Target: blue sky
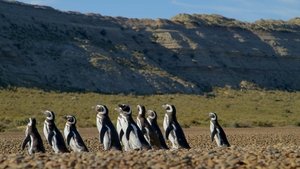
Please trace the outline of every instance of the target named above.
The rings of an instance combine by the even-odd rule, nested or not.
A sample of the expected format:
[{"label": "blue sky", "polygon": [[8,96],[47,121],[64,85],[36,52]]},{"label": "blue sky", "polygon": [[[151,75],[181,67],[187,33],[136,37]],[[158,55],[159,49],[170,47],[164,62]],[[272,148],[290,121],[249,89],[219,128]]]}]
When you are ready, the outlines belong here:
[{"label": "blue sky", "polygon": [[120,16],[132,18],[150,18],[154,19],[159,18],[166,18],[168,19],[177,14],[182,13],[195,14],[193,13],[202,14],[219,14],[230,18],[234,18],[243,21],[252,22],[259,19],[274,19],[287,20],[296,17],[300,17],[300,0],[19,0],[19,1],[32,4],[46,5],[64,11],[78,11],[84,13],[98,13],[102,15],[115,16]]}]

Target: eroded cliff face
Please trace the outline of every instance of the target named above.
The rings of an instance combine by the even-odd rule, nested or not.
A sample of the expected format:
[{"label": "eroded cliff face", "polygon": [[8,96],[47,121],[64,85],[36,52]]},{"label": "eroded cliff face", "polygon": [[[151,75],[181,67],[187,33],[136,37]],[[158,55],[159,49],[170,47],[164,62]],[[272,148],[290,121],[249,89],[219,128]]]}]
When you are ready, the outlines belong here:
[{"label": "eroded cliff face", "polygon": [[242,81],[247,81],[267,89],[279,89],[300,90],[300,19],[296,18],[289,21],[258,21],[254,23],[245,23],[215,15],[178,15],[169,20],[162,19],[154,20],[144,20],[108,17],[95,14],[83,14],[72,12],[61,12],[48,7],[36,6],[0,1],[0,86],[13,86],[34,87],[43,89],[69,91],[93,91],[107,93],[128,93],[143,94],[166,93],[192,93],[199,94],[215,86],[226,86],[239,87]]}]

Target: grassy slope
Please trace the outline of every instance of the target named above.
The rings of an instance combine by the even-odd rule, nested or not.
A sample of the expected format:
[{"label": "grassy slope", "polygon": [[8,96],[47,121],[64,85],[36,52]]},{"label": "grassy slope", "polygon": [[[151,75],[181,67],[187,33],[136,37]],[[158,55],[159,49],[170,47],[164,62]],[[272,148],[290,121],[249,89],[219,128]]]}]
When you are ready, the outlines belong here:
[{"label": "grassy slope", "polygon": [[118,114],[113,109],[120,103],[127,103],[132,105],[134,117],[137,115],[135,104],[144,104],[147,109],[155,109],[159,115],[158,122],[162,124],[164,112],[161,105],[165,103],[169,103],[174,104],[177,108],[177,114],[179,122],[185,127],[194,126],[208,126],[208,112],[213,111],[219,114],[220,123],[224,126],[238,127],[259,126],[273,126],[300,125],[300,92],[293,93],[278,91],[258,91],[254,90],[244,91],[239,91],[228,89],[216,89],[212,95],[206,96],[177,94],[169,95],[156,95],[146,96],[124,95],[106,95],[94,93],[67,93],[45,92],[40,90],[20,88],[12,89],[0,89],[0,131],[20,129],[26,125],[28,117],[36,117],[38,121],[38,125],[41,126],[44,119],[42,112],[47,109],[56,112],[56,122],[61,129],[64,125],[65,121],[62,116],[68,114],[76,115],[79,127],[91,127],[95,126],[95,115],[94,106],[97,104],[106,104],[110,110],[110,117],[114,123]]}]

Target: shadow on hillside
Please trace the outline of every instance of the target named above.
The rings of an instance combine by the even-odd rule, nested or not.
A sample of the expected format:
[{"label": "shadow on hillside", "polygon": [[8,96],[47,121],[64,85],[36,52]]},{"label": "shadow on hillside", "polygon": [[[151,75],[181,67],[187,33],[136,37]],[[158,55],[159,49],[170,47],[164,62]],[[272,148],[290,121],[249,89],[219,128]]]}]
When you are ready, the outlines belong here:
[{"label": "shadow on hillside", "polygon": [[[144,20],[105,17],[100,15],[94,14],[87,15],[75,13],[66,13],[50,9],[40,9],[32,7],[0,2],[0,28],[0,60],[0,86],[5,87],[15,86],[20,87],[37,88],[45,90],[114,93],[150,94],[179,93],[200,94],[211,91],[214,86],[222,87],[229,86],[239,89],[241,81],[245,81],[256,84],[260,87],[266,89],[293,90],[300,90],[300,78],[299,74],[300,60],[290,56],[279,56],[277,49],[272,45],[263,31],[252,31],[238,27],[223,27],[215,25],[196,25],[192,27],[179,23],[168,21],[158,21],[148,20],[149,26],[145,27]],[[296,55],[299,51],[298,47],[300,37],[297,33],[289,32],[272,32],[280,46],[287,50],[287,54]],[[12,13],[10,9],[14,9],[19,13]]]}]

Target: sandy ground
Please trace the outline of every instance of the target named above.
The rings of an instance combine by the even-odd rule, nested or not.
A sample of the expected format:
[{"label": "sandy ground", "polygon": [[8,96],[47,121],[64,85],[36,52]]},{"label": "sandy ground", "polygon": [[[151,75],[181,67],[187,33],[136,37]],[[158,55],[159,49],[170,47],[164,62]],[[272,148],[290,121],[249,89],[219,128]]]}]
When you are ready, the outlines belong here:
[{"label": "sandy ground", "polygon": [[156,150],[144,151],[122,152],[111,151],[107,152],[103,151],[101,146],[98,141],[98,134],[96,128],[83,128],[79,130],[87,145],[90,151],[89,153],[80,153],[54,154],[44,140],[47,153],[43,154],[28,155],[26,151],[20,151],[20,145],[24,136],[24,132],[12,132],[0,133],[0,168],[94,168],[118,168],[122,167],[131,168],[217,168],[300,168],[300,128],[292,127],[274,128],[226,128],[224,129],[232,146],[229,148],[218,148],[215,143],[210,143],[209,128],[192,128],[184,129],[185,133],[192,148],[189,150]]}]

